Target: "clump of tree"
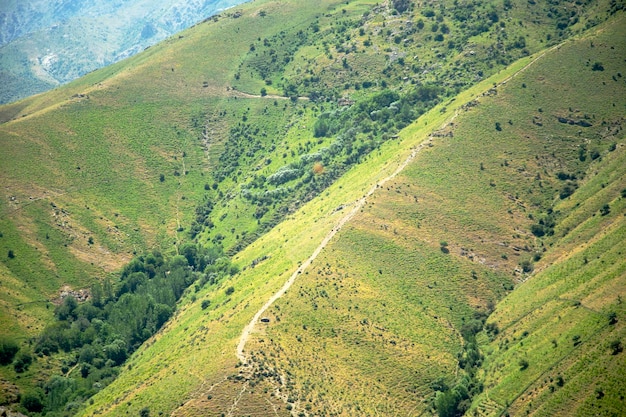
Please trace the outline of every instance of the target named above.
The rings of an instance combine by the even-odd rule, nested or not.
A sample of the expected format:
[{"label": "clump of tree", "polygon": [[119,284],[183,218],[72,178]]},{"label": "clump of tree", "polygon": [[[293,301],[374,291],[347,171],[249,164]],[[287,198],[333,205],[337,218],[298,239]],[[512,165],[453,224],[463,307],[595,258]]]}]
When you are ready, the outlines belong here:
[{"label": "clump of tree", "polygon": [[[179,254],[167,260],[158,250],[136,258],[125,266],[115,282],[108,280],[92,285],[91,298],[82,304],[71,296],[66,297],[60,305],[55,308],[55,321],[46,327],[37,339],[34,348],[35,353],[42,356],[63,352],[71,353],[62,370],[63,375],[54,375],[45,383],[42,409],[48,412],[61,411],[72,404],[82,402],[110,383],[117,375],[122,364],[142,343],[158,331],[174,312],[178,300],[192,283],[196,283],[196,290],[207,284],[214,284],[238,271],[223,253],[220,247],[202,247],[189,243],[179,247]],[[20,362],[27,367],[32,357],[26,353]],[[7,356],[15,350],[8,343]]]},{"label": "clump of tree", "polygon": [[472,397],[482,392],[483,388],[482,384],[476,376],[476,374],[483,361],[484,357],[480,351],[476,339],[476,334],[483,329],[487,314],[483,312],[476,312],[473,318],[467,321],[461,328],[461,332],[464,342],[463,349],[459,354],[459,367],[463,370],[462,375],[453,387],[448,387],[445,383],[432,387],[436,390],[435,401],[435,406],[437,413],[440,417],[454,417],[463,415],[469,408]]},{"label": "clump of tree", "polygon": [[410,9],[411,4],[410,0],[392,0],[392,5],[395,10],[399,13],[402,13]]},{"label": "clump of tree", "polygon": [[14,340],[7,338],[0,338],[0,366],[4,366],[8,365],[12,363],[15,356],[19,350],[19,346]]},{"label": "clump of tree", "polygon": [[540,217],[537,223],[531,225],[531,232],[537,237],[550,236],[554,235],[554,228],[556,225],[556,218],[555,214],[552,210],[548,210],[548,213]]}]

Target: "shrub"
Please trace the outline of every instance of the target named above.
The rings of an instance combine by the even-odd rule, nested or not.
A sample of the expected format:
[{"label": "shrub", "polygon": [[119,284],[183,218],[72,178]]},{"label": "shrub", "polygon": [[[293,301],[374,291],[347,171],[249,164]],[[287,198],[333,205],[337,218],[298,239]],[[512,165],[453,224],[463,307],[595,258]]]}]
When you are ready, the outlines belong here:
[{"label": "shrub", "polygon": [[602,216],[606,216],[606,215],[610,214],[610,206],[608,204],[604,204],[602,208],[600,209],[600,213]]},{"label": "shrub", "polygon": [[21,403],[24,408],[30,412],[34,412],[37,413],[42,411],[44,407],[43,406],[42,395],[38,392],[31,392],[26,394],[21,398]]},{"label": "shrub", "polygon": [[520,370],[524,370],[528,368],[529,364],[527,360],[525,359],[521,359],[518,364],[519,364]]},{"label": "shrub", "polygon": [[619,353],[623,351],[623,347],[620,340],[616,339],[611,342],[609,346],[611,350],[611,354],[613,355],[617,355]]},{"label": "shrub", "polygon": [[271,175],[267,178],[267,182],[274,185],[280,185],[287,182],[300,177],[304,173],[299,169],[294,169],[287,166],[281,168],[275,173]]},{"label": "shrub", "polygon": [[28,369],[31,364],[33,360],[32,356],[28,353],[25,352],[20,354],[14,363],[14,369],[16,373],[20,373],[24,372]]},{"label": "shrub", "polygon": [[0,339],[0,365],[6,365],[10,364],[15,356],[19,350],[19,347],[15,341],[8,339]]},{"label": "shrub", "polygon": [[402,13],[410,8],[410,1],[408,0],[392,0],[392,3],[394,8],[398,13]]},{"label": "shrub", "polygon": [[448,244],[446,241],[441,241],[440,244],[440,249],[443,253],[447,254],[449,253]]},{"label": "shrub", "polygon": [[593,72],[594,71],[604,71],[604,67],[602,63],[598,61],[595,61],[592,67]]},{"label": "shrub", "polygon": [[318,138],[327,136],[330,132],[330,125],[328,121],[324,118],[320,118],[315,122],[314,127],[314,137]]},{"label": "shrub", "polygon": [[545,227],[543,225],[539,224],[535,224],[531,225],[531,233],[537,237],[543,237],[546,233]]},{"label": "shrub", "polygon": [[524,260],[520,262],[520,265],[524,273],[528,273],[532,272],[534,268],[531,261],[529,260]]},{"label": "shrub", "polygon": [[571,184],[566,184],[562,189],[559,194],[560,199],[565,199],[572,195],[575,191],[576,189],[575,185]]},{"label": "shrub", "polygon": [[203,310],[204,310],[209,307],[210,303],[210,300],[203,300],[201,304],[202,311]]},{"label": "shrub", "polygon": [[235,289],[233,286],[231,286],[227,288],[225,292],[227,294],[225,295],[230,295],[234,293]]}]

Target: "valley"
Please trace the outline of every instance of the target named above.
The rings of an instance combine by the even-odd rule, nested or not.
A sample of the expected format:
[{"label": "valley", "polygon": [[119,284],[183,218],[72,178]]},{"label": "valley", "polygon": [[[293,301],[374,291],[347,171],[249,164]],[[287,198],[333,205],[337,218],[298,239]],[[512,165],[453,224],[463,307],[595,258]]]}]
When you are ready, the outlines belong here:
[{"label": "valley", "polygon": [[[59,89],[0,108],[3,192],[0,247],[7,256],[2,262],[2,336],[19,342],[20,354],[29,351],[35,360],[20,373],[13,365],[0,367],[4,391],[39,396],[45,415],[420,415],[618,415],[623,408],[624,276],[624,110],[626,106],[624,14],[617,2],[586,3],[562,21],[549,3],[429,4],[320,1],[260,1],[240,6],[129,59],[90,74]],[[80,289],[111,281],[119,299],[138,258],[146,266],[153,250],[163,254],[165,269],[144,283],[186,270],[189,278],[168,320],[141,344],[130,343],[126,362],[106,363],[115,334],[95,333],[91,358],[63,347],[56,354],[36,353],[42,331],[56,326],[61,309],[54,304],[61,286]],[[55,409],[63,395],[50,381],[60,384],[91,384],[93,392]],[[6,393],[1,400],[26,413],[25,403]],[[104,313],[81,324],[88,327],[115,315]],[[117,377],[97,381],[106,370]],[[69,318],[70,329],[83,320]]]}]

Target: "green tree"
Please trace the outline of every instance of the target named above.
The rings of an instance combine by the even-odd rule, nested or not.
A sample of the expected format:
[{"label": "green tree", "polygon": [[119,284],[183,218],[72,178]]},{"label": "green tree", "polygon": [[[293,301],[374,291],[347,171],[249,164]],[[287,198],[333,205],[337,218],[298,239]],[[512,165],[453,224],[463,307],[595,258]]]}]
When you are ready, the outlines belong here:
[{"label": "green tree", "polygon": [[30,353],[26,352],[22,352],[17,358],[14,363],[14,369],[16,373],[21,373],[27,371],[31,364],[32,364],[33,358]]},{"label": "green tree", "polygon": [[41,392],[37,391],[34,391],[24,394],[21,399],[21,403],[24,408],[30,412],[37,413],[43,411],[44,406]]},{"label": "green tree", "polygon": [[78,302],[72,295],[65,297],[61,305],[58,306],[55,311],[55,314],[59,320],[67,320],[71,318],[76,318],[75,311],[78,306]]},{"label": "green tree", "polygon": [[529,362],[525,359],[521,359],[518,364],[519,364],[520,370],[524,370],[528,368],[529,364]]},{"label": "green tree", "polygon": [[19,347],[15,341],[3,337],[0,341],[0,365],[4,366],[10,364],[19,350]]},{"label": "green tree", "polygon": [[410,5],[410,1],[408,0],[392,0],[392,3],[393,7],[398,13],[402,13],[409,9]]},{"label": "green tree", "polygon": [[600,214],[603,216],[610,214],[610,206],[608,204],[604,204],[600,210]]},{"label": "green tree", "polygon": [[611,342],[609,346],[611,350],[611,354],[613,355],[617,355],[619,353],[623,351],[623,347],[621,341],[618,339],[616,339]]},{"label": "green tree", "polygon": [[108,359],[112,360],[117,366],[123,363],[127,356],[127,350],[126,345],[124,341],[120,339],[117,339],[110,344],[105,346],[104,349],[106,355]]}]

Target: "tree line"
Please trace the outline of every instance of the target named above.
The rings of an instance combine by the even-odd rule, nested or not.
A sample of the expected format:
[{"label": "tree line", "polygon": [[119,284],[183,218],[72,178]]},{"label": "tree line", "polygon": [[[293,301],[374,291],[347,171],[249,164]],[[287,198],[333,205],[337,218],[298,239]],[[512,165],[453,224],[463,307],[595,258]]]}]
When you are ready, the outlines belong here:
[{"label": "tree line", "polygon": [[[23,394],[21,400],[22,406],[31,413],[44,412],[49,416],[69,416],[75,414],[83,402],[114,380],[125,361],[142,343],[157,332],[174,313],[178,301],[189,286],[195,283],[196,291],[206,284],[214,285],[225,277],[239,272],[224,254],[221,247],[203,247],[188,243],[179,247],[179,254],[167,259],[157,250],[135,258],[125,266],[113,283],[110,278],[92,285],[90,298],[81,304],[71,295],[64,298],[54,311],[55,320],[46,326],[34,342],[33,353],[39,357],[58,355],[63,361],[60,374],[53,375],[32,391]],[[25,364],[13,359],[18,349],[17,345],[8,341],[2,341],[0,355],[3,365],[13,362],[17,373],[27,370],[34,357],[26,353],[32,360]]]}]

